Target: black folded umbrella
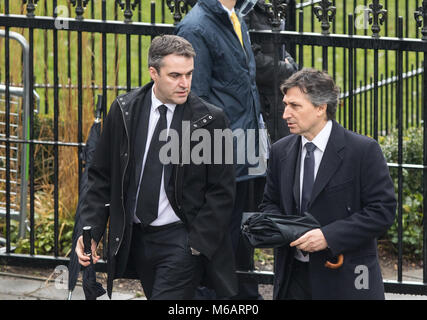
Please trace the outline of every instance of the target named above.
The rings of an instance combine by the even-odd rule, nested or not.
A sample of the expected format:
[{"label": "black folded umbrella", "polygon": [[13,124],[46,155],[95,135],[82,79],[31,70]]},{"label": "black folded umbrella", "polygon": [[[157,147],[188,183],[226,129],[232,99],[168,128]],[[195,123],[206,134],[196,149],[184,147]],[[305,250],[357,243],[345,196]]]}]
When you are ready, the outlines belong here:
[{"label": "black folded umbrella", "polygon": [[78,204],[75,216],[75,221],[72,240],[72,248],[70,256],[70,261],[68,267],[69,274],[68,283],[69,295],[68,299],[70,300],[73,289],[74,290],[81,267],[78,261],[78,258],[75,250],[78,238],[83,227],[80,217],[80,212],[87,193],[88,183],[87,185],[88,177],[88,169],[91,164],[92,160],[101,132],[102,97],[102,95],[98,95],[98,99],[96,111],[96,118],[90,130],[86,143],[80,156],[85,167],[81,179]]},{"label": "black folded umbrella", "polygon": [[90,265],[83,268],[83,289],[85,296],[86,300],[95,300],[100,296],[102,296],[106,292],[100,283],[96,281],[96,275],[95,268],[93,264],[91,246],[91,240],[92,242],[91,233],[91,227],[87,226],[83,228],[83,234],[84,250],[85,254],[90,256]]},{"label": "black folded umbrella", "polygon": [[90,265],[84,268],[83,271],[83,290],[85,295],[85,299],[88,300],[95,300],[99,297],[105,294],[106,292],[100,283],[96,281],[96,274],[95,269],[92,262],[92,256],[90,260]]},{"label": "black folded umbrella", "polygon": [[[310,230],[321,227],[318,221],[310,214],[306,212],[302,215],[284,215],[278,214],[257,212],[253,214],[242,223],[242,235],[253,247],[262,248],[275,248],[287,245],[294,241]],[[335,258],[328,248],[328,259],[325,264],[325,267],[331,269],[337,269],[342,266],[344,259],[343,254],[340,254]],[[333,262],[329,261],[330,258]]]},{"label": "black folded umbrella", "polygon": [[263,213],[259,212],[251,215],[242,225],[242,234],[249,242],[253,247],[262,248],[274,248],[286,245],[292,242],[300,237],[308,231],[320,227],[319,223],[311,214],[307,213],[303,215],[285,215],[269,213]]}]

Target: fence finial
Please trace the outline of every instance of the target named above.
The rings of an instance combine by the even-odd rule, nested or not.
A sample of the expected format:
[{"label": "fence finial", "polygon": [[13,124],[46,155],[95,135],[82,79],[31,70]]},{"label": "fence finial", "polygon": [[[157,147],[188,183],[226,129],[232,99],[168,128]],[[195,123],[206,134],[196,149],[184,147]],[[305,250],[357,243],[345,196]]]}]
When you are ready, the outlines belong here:
[{"label": "fence finial", "polygon": [[419,7],[414,13],[414,17],[416,21],[416,25],[418,28],[422,27],[421,31],[423,40],[427,40],[427,0],[422,1],[422,6]]},{"label": "fence finial", "polygon": [[125,0],[125,3],[122,3],[124,2],[120,0],[116,0],[116,3],[120,6],[123,11],[124,9],[124,15],[125,19],[124,22],[127,23],[131,23],[132,21],[133,13],[133,9],[134,11],[136,7],[140,2],[140,0],[133,0],[133,2],[130,0]]},{"label": "fence finial", "polygon": [[373,0],[373,3],[369,5],[368,13],[369,15],[369,24],[372,24],[371,31],[372,29],[373,35],[371,35],[375,38],[379,38],[380,27],[381,26],[379,25],[384,23],[386,18],[387,18],[387,10],[383,9],[383,5],[379,3],[379,0]]},{"label": "fence finial", "polygon": [[79,20],[83,20],[83,15],[86,7],[90,0],[71,0],[71,4],[74,6],[76,6],[75,13],[76,11],[76,19]]},{"label": "fence finial", "polygon": [[313,7],[313,11],[317,18],[321,23],[322,33],[324,35],[329,35],[330,33],[329,28],[330,30],[330,23],[328,23],[333,21],[336,13],[336,7],[331,5],[333,3],[328,0],[322,0],[320,4],[320,6],[317,6]]},{"label": "fence finial", "polygon": [[23,0],[23,3],[26,4],[27,4],[27,17],[35,17],[35,16],[34,12],[37,5],[38,0]]},{"label": "fence finial", "polygon": [[281,24],[281,20],[285,18],[287,11],[288,7],[284,0],[272,0],[272,2],[270,3],[266,3],[267,11],[270,17],[270,21],[272,26],[272,30],[275,31],[279,31],[280,29]]},{"label": "fence finial", "polygon": [[189,6],[194,6],[196,2],[197,1],[187,0],[166,0],[167,5],[169,9],[173,15],[174,23],[174,25],[178,24],[181,20],[183,15],[188,13],[189,10]]}]

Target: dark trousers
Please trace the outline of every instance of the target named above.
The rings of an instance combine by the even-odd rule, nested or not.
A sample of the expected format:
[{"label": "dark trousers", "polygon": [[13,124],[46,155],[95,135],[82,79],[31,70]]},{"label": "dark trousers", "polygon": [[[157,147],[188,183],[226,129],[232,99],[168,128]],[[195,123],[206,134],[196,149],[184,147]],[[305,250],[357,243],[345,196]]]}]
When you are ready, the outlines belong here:
[{"label": "dark trousers", "polygon": [[130,254],[130,258],[137,271],[147,299],[154,300],[172,300],[193,299],[195,291],[201,279],[202,269],[200,257],[192,255],[188,242],[188,233],[183,224],[173,225],[169,227],[155,227],[142,229],[140,224],[134,224]]},{"label": "dark trousers", "polygon": [[311,290],[311,286],[309,276],[309,262],[302,262],[298,260],[294,259],[292,263],[288,288],[286,293],[283,299],[290,300],[312,300]]}]

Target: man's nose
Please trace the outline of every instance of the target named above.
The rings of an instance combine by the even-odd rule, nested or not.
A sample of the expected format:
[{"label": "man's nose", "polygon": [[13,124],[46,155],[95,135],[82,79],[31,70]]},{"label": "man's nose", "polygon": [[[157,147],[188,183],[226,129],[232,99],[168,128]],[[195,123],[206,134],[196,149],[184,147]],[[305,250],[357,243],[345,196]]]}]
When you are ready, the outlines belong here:
[{"label": "man's nose", "polygon": [[289,109],[285,107],[283,113],[282,117],[285,121],[288,117],[289,119],[289,112],[287,110]]},{"label": "man's nose", "polygon": [[184,88],[189,88],[191,84],[191,78],[186,76],[182,76],[184,77],[181,77],[180,82],[180,86]]}]

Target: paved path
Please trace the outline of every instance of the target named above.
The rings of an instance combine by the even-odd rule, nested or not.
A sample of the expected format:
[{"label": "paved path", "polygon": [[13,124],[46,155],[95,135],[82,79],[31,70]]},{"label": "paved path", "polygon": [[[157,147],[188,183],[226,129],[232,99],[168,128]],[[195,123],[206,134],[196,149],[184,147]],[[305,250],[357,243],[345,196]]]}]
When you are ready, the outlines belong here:
[{"label": "paved path", "polygon": [[[43,279],[36,279],[24,276],[4,273],[0,273],[0,300],[66,300],[68,297],[68,290],[63,288],[64,285],[60,283],[55,283],[55,281],[47,281]],[[130,292],[119,292],[117,291],[112,293],[112,300],[145,300],[145,297],[139,297]],[[427,296],[403,295],[386,293],[386,300],[427,300]],[[72,295],[72,300],[83,300],[85,299],[82,287],[77,285]],[[404,280],[413,281],[418,281],[421,279],[418,271],[415,271],[410,274],[405,275]],[[108,300],[108,296],[106,294],[97,299],[102,300]]]},{"label": "paved path", "polygon": [[[0,276],[0,300],[64,300],[68,299],[68,290],[62,283],[55,283],[55,281],[48,281],[41,279],[31,279],[30,277],[10,275],[3,273]],[[112,300],[146,300],[145,297],[137,297],[134,293],[126,292],[113,292],[112,296]],[[78,284],[72,294],[72,300],[84,300],[85,298],[83,290],[81,286]],[[106,294],[98,298],[98,300],[110,300]]]}]

